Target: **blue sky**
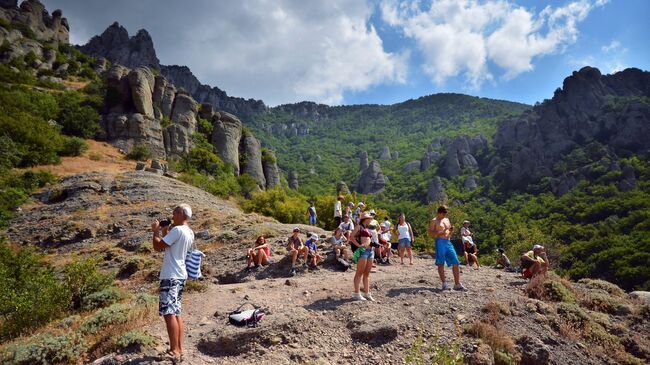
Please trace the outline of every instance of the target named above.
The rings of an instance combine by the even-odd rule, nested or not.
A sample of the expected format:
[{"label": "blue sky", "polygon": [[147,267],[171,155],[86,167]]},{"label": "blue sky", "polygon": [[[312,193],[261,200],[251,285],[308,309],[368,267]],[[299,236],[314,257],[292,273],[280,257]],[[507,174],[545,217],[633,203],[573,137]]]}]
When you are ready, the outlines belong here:
[{"label": "blue sky", "polygon": [[45,5],[51,11],[60,7],[71,24],[71,42],[82,44],[117,20],[132,34],[144,27],[151,34],[161,63],[187,65],[202,82],[223,89],[230,95],[263,100],[270,105],[308,100],[331,104],[394,103],[438,92],[454,92],[532,104],[550,97],[566,76],[585,65],[597,66],[605,74],[631,67],[650,69],[650,43],[647,38],[650,33],[650,0],[567,0],[559,1],[455,0],[404,1],[394,0],[333,0],[325,2],[292,0],[265,1],[261,0],[225,1],[195,0],[190,4],[170,0],[106,1],[44,0]]}]

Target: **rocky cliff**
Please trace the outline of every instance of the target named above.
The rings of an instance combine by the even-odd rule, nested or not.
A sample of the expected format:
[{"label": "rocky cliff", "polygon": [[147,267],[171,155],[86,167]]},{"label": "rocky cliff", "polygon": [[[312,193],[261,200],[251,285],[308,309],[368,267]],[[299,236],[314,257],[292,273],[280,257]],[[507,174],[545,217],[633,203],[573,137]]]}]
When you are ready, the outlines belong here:
[{"label": "rocky cliff", "polygon": [[[551,183],[556,193],[566,192],[579,181],[586,178],[591,167],[586,164],[575,169],[570,167],[572,161],[566,159],[572,152],[587,146],[601,146],[601,152],[591,158],[602,159],[606,163],[619,157],[643,152],[650,148],[650,102],[650,73],[633,68],[611,75],[602,75],[597,68],[585,67],[565,79],[562,88],[557,90],[552,98],[535,107],[518,118],[504,122],[499,127],[494,139],[495,154],[486,173],[494,173],[505,187],[522,190],[530,183],[535,183],[546,177],[552,178]],[[598,161],[585,161],[589,163]]]},{"label": "rocky cliff", "polygon": [[152,40],[148,32],[143,29],[139,30],[135,36],[130,37],[127,30],[116,21],[100,35],[95,36],[86,44],[79,48],[85,53],[94,57],[100,58],[105,58],[114,63],[120,64],[130,68],[135,68],[141,66],[160,69],[160,64],[155,51]]},{"label": "rocky cliff", "polygon": [[[43,4],[37,0],[31,0],[23,1],[19,7],[16,0],[4,0],[0,2],[0,19],[10,23],[18,23],[26,25],[34,34],[35,38],[42,41],[68,43],[69,41],[69,25],[67,19],[62,16],[62,11],[57,9],[50,15]],[[4,42],[0,37],[0,44]],[[5,32],[4,36],[8,35]]]}]

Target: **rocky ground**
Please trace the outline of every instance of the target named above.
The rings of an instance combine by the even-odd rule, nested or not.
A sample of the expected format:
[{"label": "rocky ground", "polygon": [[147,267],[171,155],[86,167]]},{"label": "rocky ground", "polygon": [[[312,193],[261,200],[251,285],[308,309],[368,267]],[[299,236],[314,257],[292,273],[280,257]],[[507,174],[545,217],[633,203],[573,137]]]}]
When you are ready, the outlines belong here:
[{"label": "rocky ground", "polygon": [[[194,208],[193,228],[197,234],[197,246],[207,254],[203,267],[205,278],[201,283],[205,291],[186,293],[183,304],[186,327],[184,362],[190,364],[372,363],[377,364],[402,364],[410,360],[428,363],[443,355],[458,356],[472,364],[505,363],[504,358],[524,364],[585,364],[646,363],[650,358],[650,306],[612,286],[598,282],[569,283],[556,277],[548,288],[543,282],[526,290],[527,282],[517,274],[489,268],[463,269],[462,279],[469,292],[442,291],[430,254],[419,254],[412,265],[378,266],[371,275],[372,290],[376,303],[351,301],[353,271],[340,272],[330,256],[319,271],[300,270],[298,277],[288,278],[289,263],[284,256],[284,242],[293,227],[256,214],[244,214],[234,202],[217,198],[175,179],[143,171],[128,171],[115,166],[98,172],[72,173],[55,186],[46,189],[36,196],[37,201],[23,207],[7,233],[14,242],[35,243],[51,254],[55,264],[65,262],[73,254],[94,254],[103,258],[102,267],[118,272],[118,285],[130,291],[155,293],[161,255],[151,252],[149,225],[154,219],[168,217],[176,204],[186,202]],[[110,354],[93,362],[97,364],[142,364],[171,363],[157,354],[167,346],[163,320],[156,319],[143,329],[159,339],[158,346],[133,353]],[[245,251],[259,234],[271,238],[273,265],[253,273],[245,270]],[[227,324],[227,314],[245,302],[251,302],[265,309],[267,315],[257,328],[239,328]],[[303,229],[325,236],[326,232],[301,225]]]}]

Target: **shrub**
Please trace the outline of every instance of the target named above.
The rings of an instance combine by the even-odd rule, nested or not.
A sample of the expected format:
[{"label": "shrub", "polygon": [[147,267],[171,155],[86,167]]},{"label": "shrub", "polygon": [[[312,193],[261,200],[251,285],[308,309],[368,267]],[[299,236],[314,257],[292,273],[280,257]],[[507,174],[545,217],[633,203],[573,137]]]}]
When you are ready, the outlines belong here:
[{"label": "shrub", "polygon": [[580,304],[589,309],[606,313],[618,315],[625,315],[631,313],[631,308],[621,303],[621,299],[617,299],[603,292],[590,292],[584,296]]},{"label": "shrub", "polygon": [[119,301],[125,297],[124,293],[117,289],[118,288],[108,287],[108,288],[89,294],[82,298],[82,308],[85,310],[89,310],[106,307]]},{"label": "shrub", "polygon": [[148,160],[152,155],[150,148],[147,145],[143,144],[134,144],[130,152],[126,155],[126,158],[130,160],[136,160],[141,161]]},{"label": "shrub", "polygon": [[178,179],[182,181],[206,191],[216,196],[226,197],[240,193],[240,188],[237,178],[231,173],[221,175],[221,178],[217,178],[203,174],[195,173],[188,173],[182,174]]},{"label": "shrub", "polygon": [[91,160],[96,161],[100,161],[103,159],[103,155],[101,153],[95,152],[91,152],[88,157]]},{"label": "shrub", "polygon": [[140,352],[143,347],[150,347],[156,345],[156,338],[148,334],[137,331],[128,331],[114,339],[114,343],[118,350]]},{"label": "shrub", "polygon": [[0,323],[0,338],[5,339],[14,337],[27,333],[56,318],[65,314],[67,310],[70,297],[68,292],[57,278],[52,267],[44,261],[43,256],[36,254],[32,248],[14,249],[4,242],[0,242],[0,315],[3,319]]},{"label": "shrub", "polygon": [[529,297],[536,299],[550,301],[572,303],[576,303],[576,297],[572,290],[569,282],[552,275],[545,277],[540,275],[533,278],[527,285],[525,289]]},{"label": "shrub", "polygon": [[40,364],[44,365],[55,364],[67,364],[80,363],[87,348],[87,344],[83,338],[74,333],[70,333],[58,336],[48,333],[43,333],[23,341],[12,344],[6,348],[6,356],[3,360],[3,364],[20,365],[33,365]]},{"label": "shrub", "polygon": [[[516,350],[515,345],[511,337],[501,329],[492,324],[479,321],[476,321],[465,327],[465,332],[473,336],[481,339],[491,347],[495,356],[495,364],[516,364],[518,360],[512,361],[509,360],[518,359],[518,354]],[[497,362],[497,358],[500,358],[499,362]],[[502,354],[497,355],[498,351]]]},{"label": "shrub", "polygon": [[94,334],[109,326],[126,323],[129,319],[130,310],[130,306],[126,304],[118,303],[103,309],[83,322],[80,328],[81,333],[86,334]]},{"label": "shrub", "polygon": [[91,138],[95,136],[100,127],[99,123],[100,117],[96,109],[91,106],[87,105],[84,95],[77,91],[68,91],[57,95],[57,101],[61,111],[57,118],[59,124],[63,127],[62,132],[66,134],[86,138]]},{"label": "shrub", "polygon": [[61,152],[62,156],[80,156],[87,151],[89,147],[85,140],[81,138],[77,137],[69,137],[65,139],[63,148]]},{"label": "shrub", "polygon": [[243,209],[247,212],[255,211],[261,214],[273,217],[283,223],[303,223],[306,218],[306,212],[308,205],[305,197],[297,193],[291,193],[291,195],[279,187],[276,187],[271,189],[252,193],[250,199],[242,202]]},{"label": "shrub", "polygon": [[98,258],[91,258],[81,259],[75,258],[72,262],[66,265],[64,269],[64,279],[65,285],[70,294],[73,309],[77,309],[81,308],[84,298],[92,294],[100,291],[108,287],[113,282],[113,274],[103,273],[98,270],[97,265],[100,261]]},{"label": "shrub", "polygon": [[578,283],[585,284],[587,288],[594,289],[598,289],[603,290],[614,296],[623,296],[625,293],[621,288],[616,285],[604,280],[583,278],[585,279],[579,279]]},{"label": "shrub", "polygon": [[209,121],[205,119],[201,118],[199,118],[197,128],[198,126],[198,132],[204,135],[208,140],[211,138],[213,130],[213,124]]},{"label": "shrub", "polygon": [[201,281],[195,280],[188,280],[185,285],[184,291],[189,293],[190,292],[205,292],[207,289],[207,284]]}]

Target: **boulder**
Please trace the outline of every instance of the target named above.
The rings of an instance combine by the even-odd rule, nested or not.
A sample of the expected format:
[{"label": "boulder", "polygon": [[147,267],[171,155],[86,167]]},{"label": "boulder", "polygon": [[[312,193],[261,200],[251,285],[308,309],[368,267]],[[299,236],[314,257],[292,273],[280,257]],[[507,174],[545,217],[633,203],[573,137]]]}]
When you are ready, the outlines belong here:
[{"label": "boulder", "polygon": [[213,120],[213,125],[214,127],[212,135],[211,142],[215,147],[221,159],[226,163],[231,165],[235,173],[239,174],[240,170],[239,159],[239,145],[242,134],[242,124],[236,117],[231,114],[224,112],[220,112],[220,119]]},{"label": "boulder", "polygon": [[649,305],[650,305],[650,291],[634,291],[630,293],[631,298],[632,297],[641,300],[644,304]]},{"label": "boulder", "polygon": [[163,135],[165,150],[168,156],[179,156],[185,153],[189,153],[192,145],[192,135],[195,131],[180,124],[173,124],[164,129]]},{"label": "boulder", "polygon": [[465,180],[464,184],[464,188],[468,190],[473,190],[477,188],[478,186],[478,177],[473,175],[469,175]]},{"label": "boulder", "polygon": [[474,347],[474,351],[466,357],[466,363],[469,365],[492,365],[495,363],[493,351],[491,347],[480,340],[479,343]]},{"label": "boulder", "polygon": [[421,165],[421,161],[419,160],[414,160],[405,164],[403,170],[407,173],[412,171],[419,170]]},{"label": "boulder", "polygon": [[299,186],[298,180],[298,176],[297,172],[292,170],[292,171],[289,172],[288,181],[288,185],[290,189],[297,189]]},{"label": "boulder", "polygon": [[115,146],[125,151],[130,151],[134,144],[143,144],[147,146],[154,157],[165,157],[165,148],[162,130],[159,121],[138,113],[127,115],[116,113],[112,113],[104,116],[104,124],[106,128],[106,137],[109,142]]},{"label": "boulder", "polygon": [[264,174],[266,181],[266,189],[281,185],[280,184],[280,171],[277,165],[277,161],[274,152],[266,150],[264,150],[262,157],[262,163]]},{"label": "boulder", "polygon": [[143,162],[137,162],[135,169],[137,171],[144,171],[146,166],[147,165]]},{"label": "boulder", "polygon": [[431,166],[431,161],[428,153],[425,153],[420,161],[420,171],[424,172],[425,171]]},{"label": "boulder", "polygon": [[399,151],[393,151],[391,154],[391,159],[395,160],[395,159],[399,158],[400,154]]},{"label": "boulder", "polygon": [[262,159],[261,144],[252,134],[242,137],[240,149],[240,174],[248,174],[253,177],[261,189],[266,189],[266,180],[262,164]]},{"label": "boulder", "polygon": [[155,80],[153,75],[149,69],[142,67],[138,67],[130,72],[128,75],[128,80],[131,92],[133,102],[136,112],[150,118],[154,118],[153,103],[153,92]]},{"label": "boulder", "polygon": [[549,363],[550,357],[550,350],[548,346],[543,343],[540,339],[525,335],[517,339],[517,348],[521,355],[521,364],[538,365],[544,365]]},{"label": "boulder", "polygon": [[429,186],[427,196],[427,203],[435,202],[439,202],[444,203],[447,201],[448,197],[444,190],[444,186],[441,180],[438,176],[434,176],[432,181]]},{"label": "boulder", "polygon": [[362,172],[368,168],[368,154],[366,151],[362,151],[359,153],[359,157],[360,163],[359,161],[360,171]]},{"label": "boulder", "polygon": [[384,146],[381,150],[378,159],[381,160],[391,160],[391,155],[390,150],[388,146]]},{"label": "boulder", "polygon": [[347,185],[344,181],[339,181],[338,183],[337,181],[336,188],[337,194],[342,195],[346,195],[350,193],[350,191]]},{"label": "boulder", "polygon": [[162,76],[159,75],[155,77],[155,81],[153,93],[153,105],[155,117],[160,120],[164,117],[170,118],[171,116],[172,107],[176,92],[175,87],[171,84]]},{"label": "boulder", "polygon": [[362,194],[374,193],[378,193],[384,190],[387,180],[383,174],[380,167],[379,163],[373,160],[368,168],[362,171],[356,185],[356,191]]},{"label": "boulder", "polygon": [[196,116],[198,112],[198,103],[192,99],[190,95],[180,92],[178,92],[175,97],[173,102],[173,106],[171,114],[171,118],[172,122],[181,126],[189,129],[193,132],[196,128],[197,121],[196,120]]}]

